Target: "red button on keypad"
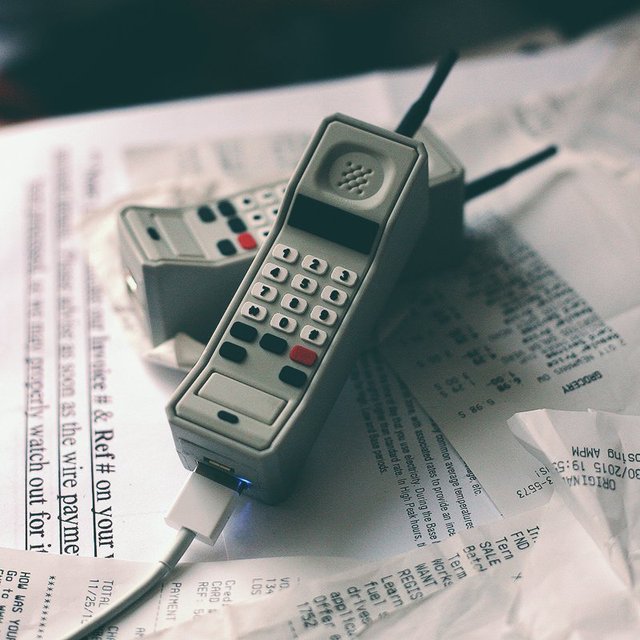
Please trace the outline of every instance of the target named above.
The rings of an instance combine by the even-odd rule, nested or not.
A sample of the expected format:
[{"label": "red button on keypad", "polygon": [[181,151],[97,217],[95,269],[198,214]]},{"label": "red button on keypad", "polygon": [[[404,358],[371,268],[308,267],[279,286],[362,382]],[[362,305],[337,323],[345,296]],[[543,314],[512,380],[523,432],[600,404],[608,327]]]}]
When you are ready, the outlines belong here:
[{"label": "red button on keypad", "polygon": [[291,350],[289,356],[293,361],[306,366],[312,366],[315,362],[317,358],[317,353],[303,346],[299,345],[295,345]]},{"label": "red button on keypad", "polygon": [[245,232],[238,235],[237,239],[241,247],[247,250],[253,249],[257,247],[257,243],[253,236],[249,232]]}]

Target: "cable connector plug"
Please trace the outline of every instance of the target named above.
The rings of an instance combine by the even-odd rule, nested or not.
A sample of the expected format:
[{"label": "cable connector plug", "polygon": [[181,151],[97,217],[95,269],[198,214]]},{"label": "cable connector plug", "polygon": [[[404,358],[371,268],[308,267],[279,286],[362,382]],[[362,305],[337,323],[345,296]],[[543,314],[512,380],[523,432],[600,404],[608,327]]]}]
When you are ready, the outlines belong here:
[{"label": "cable connector plug", "polygon": [[213,545],[224,528],[235,507],[236,501],[246,487],[247,483],[200,463],[188,478],[170,510],[165,518],[167,524],[175,529],[185,528],[193,532],[198,540]]},{"label": "cable connector plug", "polygon": [[167,524],[180,530],[169,552],[157,564],[145,579],[138,585],[119,597],[110,605],[64,638],[64,640],[80,640],[86,638],[98,629],[138,604],[154,590],[174,569],[195,537],[213,546],[233,511],[237,499],[248,483],[217,471],[205,465],[198,465],[197,469],[191,474],[166,518]]}]

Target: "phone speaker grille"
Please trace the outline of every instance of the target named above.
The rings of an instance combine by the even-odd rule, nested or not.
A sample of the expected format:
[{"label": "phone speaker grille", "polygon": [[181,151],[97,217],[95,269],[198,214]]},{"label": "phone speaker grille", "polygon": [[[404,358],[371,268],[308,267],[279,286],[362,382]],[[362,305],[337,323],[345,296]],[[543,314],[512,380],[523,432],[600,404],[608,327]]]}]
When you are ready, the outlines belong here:
[{"label": "phone speaker grille", "polygon": [[342,168],[341,174],[337,182],[337,188],[348,191],[352,195],[367,196],[367,188],[370,184],[370,180],[374,172],[373,168],[365,167],[362,163],[346,160]]}]

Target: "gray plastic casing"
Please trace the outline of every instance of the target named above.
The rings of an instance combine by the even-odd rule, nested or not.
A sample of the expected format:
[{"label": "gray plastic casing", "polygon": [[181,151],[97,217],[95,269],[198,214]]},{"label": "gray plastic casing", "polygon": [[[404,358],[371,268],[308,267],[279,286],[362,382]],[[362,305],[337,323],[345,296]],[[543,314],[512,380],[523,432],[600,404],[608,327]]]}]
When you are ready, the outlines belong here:
[{"label": "gray plastic casing", "polygon": [[[130,206],[121,212],[117,223],[122,263],[129,289],[141,322],[155,346],[182,332],[206,343],[258,251],[239,251],[236,255],[220,260],[174,254],[161,256],[141,240],[132,223],[151,216],[155,219],[170,217],[183,220],[184,236],[191,236],[202,245],[206,243],[192,223],[190,228],[186,223],[187,216],[193,218],[197,207],[171,208],[155,208]],[[464,168],[454,154],[438,136],[426,127],[421,127],[414,139],[425,143],[429,157],[429,212],[421,236],[401,278],[407,280],[454,265],[462,258],[463,245]],[[283,185],[275,183],[248,191],[278,190]],[[224,218],[219,217],[213,225],[225,225]],[[240,193],[224,200],[238,201]],[[216,211],[216,202],[211,202],[211,208]]]},{"label": "gray plastic casing", "polygon": [[[324,120],[301,160],[287,188],[279,216],[269,237],[258,253],[198,362],[185,378],[170,400],[166,410],[177,450],[184,465],[191,470],[200,462],[249,481],[248,494],[267,503],[275,503],[286,497],[293,487],[295,478],[351,370],[354,359],[364,348],[376,320],[426,222],[428,206],[428,155],[422,143],[337,113]],[[279,239],[289,232],[288,222],[292,207],[300,193],[317,197],[322,192],[311,185],[313,174],[305,173],[318,157],[326,158],[329,151],[323,145],[323,138],[335,123],[373,135],[376,139],[390,141],[411,150],[413,161],[406,178],[399,183],[401,187],[388,211],[362,279],[334,334],[304,389],[289,401],[271,429],[272,436],[258,446],[249,446],[242,430],[235,434],[228,424],[217,424],[214,411],[197,421],[183,417],[180,408],[194,403],[203,405],[199,392],[219,360],[224,372],[241,380],[241,369],[222,361],[218,352],[221,342],[229,336],[228,328],[238,317],[238,310]],[[250,372],[264,390],[271,384],[272,372],[265,368],[258,372]],[[310,235],[302,251],[313,253],[316,244],[327,247],[327,241],[317,242],[315,236]],[[349,250],[333,244],[328,253],[342,252],[347,260]],[[331,204],[338,205],[341,199],[333,194]],[[348,137],[340,143],[346,148],[350,142]],[[386,170],[385,176],[398,177]],[[256,363],[260,364],[260,356],[256,353]],[[282,363],[289,362],[284,354]]]}]

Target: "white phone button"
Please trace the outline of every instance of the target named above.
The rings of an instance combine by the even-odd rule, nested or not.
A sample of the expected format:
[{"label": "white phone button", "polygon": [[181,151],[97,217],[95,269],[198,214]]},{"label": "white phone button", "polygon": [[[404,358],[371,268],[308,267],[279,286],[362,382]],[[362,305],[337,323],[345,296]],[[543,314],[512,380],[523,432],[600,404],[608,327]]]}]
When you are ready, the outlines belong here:
[{"label": "white phone button", "polygon": [[262,210],[257,210],[248,214],[244,214],[248,225],[253,228],[263,226],[266,222],[266,218]]},{"label": "white phone button", "polygon": [[319,275],[323,275],[326,271],[328,267],[328,263],[324,260],[310,255],[308,255],[303,258],[302,265],[303,269],[310,271]]},{"label": "white phone button", "polygon": [[318,346],[322,346],[325,342],[327,338],[326,332],[320,329],[314,327],[310,325],[305,325],[301,331],[300,336],[304,341],[311,343]]},{"label": "white phone button", "polygon": [[348,298],[347,293],[343,290],[331,286],[327,286],[323,288],[321,294],[321,298],[325,301],[337,306],[343,306],[346,302]]},{"label": "white phone button", "polygon": [[247,211],[254,208],[256,206],[256,202],[252,195],[247,193],[236,196],[232,201],[234,206],[237,211]]},{"label": "white phone button", "polygon": [[267,211],[271,218],[272,219],[276,219],[279,212],[279,205],[274,205],[272,206],[267,208]]},{"label": "white phone button", "polygon": [[296,262],[298,258],[299,254],[296,249],[283,244],[276,244],[272,252],[273,257],[277,260],[292,264]]},{"label": "white phone button", "polygon": [[296,330],[297,326],[297,321],[289,317],[279,313],[275,313],[270,321],[270,325],[274,328],[280,331],[287,333],[292,333]]},{"label": "white phone button", "polygon": [[251,295],[259,299],[263,300],[267,302],[273,302],[277,298],[278,292],[276,288],[258,281],[252,286],[251,291]]},{"label": "white phone button", "polygon": [[261,205],[270,204],[276,201],[277,198],[275,190],[271,189],[265,189],[257,192],[256,197],[258,204]]},{"label": "white phone button", "polygon": [[300,297],[289,294],[285,294],[282,300],[281,305],[282,307],[295,313],[300,314],[304,313],[307,307],[307,301]]},{"label": "white phone button", "polygon": [[328,326],[332,326],[336,322],[337,318],[337,314],[335,311],[326,308],[319,305],[316,305],[311,312],[310,317],[314,320]]},{"label": "white phone button", "polygon": [[331,274],[331,279],[336,282],[344,285],[349,287],[353,287],[356,283],[358,279],[358,275],[353,271],[352,271],[340,266],[336,266],[333,270]]},{"label": "white phone button", "polygon": [[318,287],[318,283],[315,279],[305,276],[301,274],[296,274],[293,279],[291,284],[292,288],[305,293],[309,295],[313,295]]},{"label": "white phone button", "polygon": [[260,305],[253,303],[249,302],[245,302],[241,308],[241,313],[244,317],[260,322],[264,320],[267,316],[267,309]]},{"label": "white phone button", "polygon": [[267,238],[271,230],[271,226],[269,226],[259,228],[254,231],[254,235],[256,235],[258,244],[262,245]]},{"label": "white phone button", "polygon": [[288,273],[287,269],[281,266],[277,265],[273,263],[267,262],[262,269],[261,274],[265,277],[273,281],[281,283],[285,281],[288,277]]}]

